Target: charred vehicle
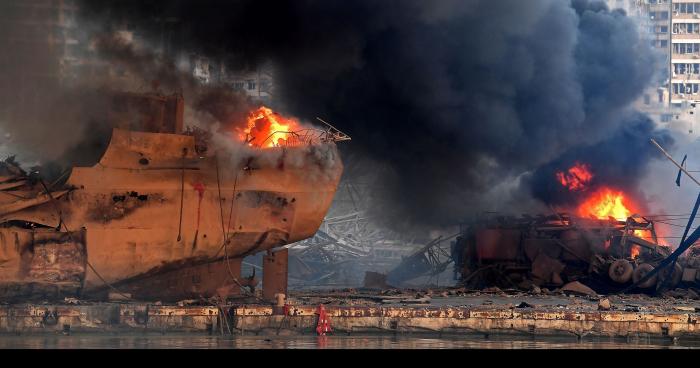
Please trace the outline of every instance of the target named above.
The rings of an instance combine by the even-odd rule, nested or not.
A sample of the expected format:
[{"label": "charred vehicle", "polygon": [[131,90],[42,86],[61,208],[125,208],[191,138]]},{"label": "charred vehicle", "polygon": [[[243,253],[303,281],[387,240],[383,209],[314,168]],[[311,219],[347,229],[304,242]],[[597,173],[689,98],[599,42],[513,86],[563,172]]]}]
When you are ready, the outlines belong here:
[{"label": "charred vehicle", "polygon": [[[242,257],[265,251],[263,295],[271,300],[275,293],[286,292],[286,250],[276,251],[280,246],[311,237],[319,227],[331,203],[343,169],[334,141],[350,139],[331,128],[325,129],[277,130],[268,109],[252,113],[243,142],[235,142],[239,149],[214,149],[182,126],[184,103],[181,96],[126,95],[119,98],[111,139],[98,163],[90,167],[74,167],[63,182],[47,183],[25,172],[11,161],[5,163],[0,181],[0,298],[5,299],[51,298],[70,296],[103,296],[109,291],[131,294],[134,298],[164,300],[213,296],[220,287],[234,284],[233,293],[239,293],[246,280],[241,277]],[[127,117],[125,105],[138,113]]]},{"label": "charred vehicle", "polygon": [[578,281],[601,293],[619,292],[633,285],[635,290],[652,293],[664,289],[675,288],[683,283],[691,285],[699,281],[697,270],[700,265],[694,252],[647,280],[642,279],[672,253],[671,247],[659,245],[653,221],[642,218],[630,217],[626,220],[581,218],[564,214],[548,216],[524,217],[488,216],[466,227],[453,244],[452,255],[462,283],[473,288],[492,286],[527,289],[534,285],[540,287],[557,288],[569,282]]}]

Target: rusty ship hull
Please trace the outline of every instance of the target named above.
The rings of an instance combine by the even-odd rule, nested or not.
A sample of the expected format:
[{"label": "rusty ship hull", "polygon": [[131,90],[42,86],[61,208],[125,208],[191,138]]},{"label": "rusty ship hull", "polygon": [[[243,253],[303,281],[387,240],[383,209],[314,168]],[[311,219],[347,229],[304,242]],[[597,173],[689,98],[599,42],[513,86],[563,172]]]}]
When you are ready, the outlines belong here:
[{"label": "rusty ship hull", "polygon": [[[241,261],[245,256],[265,251],[274,264],[275,249],[309,237],[317,231],[332,201],[343,169],[334,142],[329,142],[265,149],[266,159],[237,152],[204,156],[197,153],[194,137],[187,135],[114,129],[109,145],[98,164],[92,167],[74,167],[65,185],[58,189],[28,183],[20,177],[8,182],[20,185],[0,192],[0,297],[4,299],[102,295],[113,290],[143,299],[166,300],[212,296],[224,285],[241,284]],[[284,273],[284,280],[273,287],[281,291],[286,290],[286,260],[282,260],[282,270],[271,268],[270,275]],[[329,158],[334,165],[321,168]],[[295,164],[298,160],[306,160],[303,165]]]}]

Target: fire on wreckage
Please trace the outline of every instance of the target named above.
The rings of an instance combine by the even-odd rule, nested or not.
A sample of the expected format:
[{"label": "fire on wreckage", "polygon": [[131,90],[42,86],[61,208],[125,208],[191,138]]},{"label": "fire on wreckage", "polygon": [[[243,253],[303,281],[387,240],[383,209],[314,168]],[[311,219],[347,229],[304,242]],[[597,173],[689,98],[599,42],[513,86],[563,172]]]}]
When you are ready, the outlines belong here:
[{"label": "fire on wreckage", "polygon": [[[689,288],[698,287],[700,282],[700,248],[691,248],[700,233],[690,234],[675,251],[668,246],[655,221],[635,214],[639,208],[624,192],[605,185],[593,185],[594,174],[588,165],[577,162],[573,167],[557,173],[553,179],[566,190],[577,194],[580,202],[568,213],[558,213],[553,210],[551,215],[513,217],[496,215],[485,216],[463,226],[459,233],[447,238],[438,238],[407,258],[386,276],[390,284],[397,285],[420,276],[436,275],[445,270],[447,264],[453,262],[456,276],[463,285],[473,290],[496,286],[503,288],[529,289],[540,288],[571,290],[587,293],[643,292],[654,294],[680,287]],[[449,250],[441,243],[456,237]],[[691,251],[683,257],[679,257],[688,247]]]},{"label": "fire on wreckage", "polygon": [[[462,282],[470,287],[500,286],[522,288],[543,287],[567,289],[565,284],[576,281],[591,287],[585,289],[602,293],[624,292],[634,290],[653,294],[678,287],[697,287],[700,282],[700,255],[697,248],[690,248],[695,241],[695,233],[683,238],[681,246],[674,251],[662,241],[654,221],[634,214],[638,209],[623,192],[607,186],[591,187],[594,176],[587,164],[577,163],[569,169],[556,174],[557,182],[571,192],[584,192],[574,214],[556,213],[549,215],[515,217],[493,216],[482,219],[466,227],[453,245],[453,258]],[[683,257],[679,257],[688,247],[692,250]]]},{"label": "fire on wreckage", "polygon": [[[700,238],[700,232],[695,231],[682,241],[680,247],[673,252],[654,221],[636,214],[640,207],[624,192],[605,185],[592,185],[594,175],[587,164],[577,163],[570,168],[557,173],[553,178],[567,190],[579,193],[580,203],[569,213],[533,216],[524,215],[520,218],[493,215],[464,226],[460,232],[451,236],[437,238],[402,260],[400,264],[387,274],[368,272],[365,276],[365,288],[384,288],[403,285],[407,281],[426,276],[434,277],[444,272],[449,264],[454,263],[456,276],[469,289],[479,289],[493,286],[524,289],[559,288],[563,291],[585,293],[643,292],[655,294],[678,287],[687,288],[691,292],[670,291],[671,295],[692,295],[700,280],[700,248],[693,248],[683,257],[678,257]],[[313,240],[307,241],[296,255],[302,256],[311,250],[339,241],[320,231]],[[450,248],[445,245],[454,238]],[[338,267],[335,263],[327,269]]]},{"label": "fire on wreckage", "polygon": [[[241,275],[241,263],[244,256],[265,251],[263,297],[273,300],[276,293],[286,293],[286,250],[275,251],[278,247],[313,236],[319,227],[331,203],[343,169],[334,141],[350,139],[329,125],[326,130],[302,129],[297,125],[274,125],[280,116],[265,108],[250,113],[248,129],[237,134],[246,134],[250,153],[209,152],[201,141],[199,130],[183,130],[184,101],[181,96],[141,95],[119,95],[120,99],[139,106],[143,116],[112,120],[113,130],[110,142],[98,163],[92,167],[74,167],[64,184],[46,183],[27,174],[10,160],[2,166],[0,183],[0,298],[7,300],[47,299],[79,296],[102,297],[114,290],[145,300],[176,300],[211,296],[228,287],[228,293],[241,293],[246,280]],[[316,162],[330,157],[331,164]],[[324,170],[314,175],[311,170]]]},{"label": "fire on wreckage", "polygon": [[[514,218],[492,216],[467,227],[455,243],[453,253],[455,264],[461,275],[462,282],[471,287],[495,286],[527,289],[534,286],[553,288],[559,288],[568,282],[578,281],[601,293],[617,292],[638,281],[672,252],[669,248],[637,236],[635,232],[654,232],[653,222],[631,217],[626,220],[581,218],[562,213],[558,215]],[[677,287],[681,281],[695,282],[695,269],[689,265],[676,264],[671,277],[655,277],[637,286],[642,290],[651,291],[662,286],[669,288]]]}]

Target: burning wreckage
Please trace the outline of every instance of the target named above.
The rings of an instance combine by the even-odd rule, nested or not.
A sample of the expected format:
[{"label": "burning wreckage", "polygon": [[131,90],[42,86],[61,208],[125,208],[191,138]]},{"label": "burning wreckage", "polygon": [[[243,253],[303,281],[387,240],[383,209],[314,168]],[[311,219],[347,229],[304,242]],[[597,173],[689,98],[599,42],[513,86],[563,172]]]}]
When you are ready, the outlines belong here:
[{"label": "burning wreckage", "polygon": [[[700,283],[700,248],[693,247],[700,236],[699,228],[689,233],[700,204],[699,196],[678,247],[674,251],[663,241],[653,220],[635,214],[638,208],[622,192],[606,186],[592,187],[593,174],[587,164],[577,163],[566,171],[556,173],[556,178],[561,186],[572,192],[583,192],[584,196],[574,215],[553,212],[552,216],[525,216],[521,218],[491,217],[468,226],[453,245],[453,255],[455,264],[465,285],[473,287],[492,285],[523,288],[550,287],[585,293],[593,292],[606,293],[637,291],[655,294],[681,286],[691,290]],[[699,185],[698,181],[669,155],[653,138],[652,143],[679,168],[677,185],[683,172]]]},{"label": "burning wreckage", "polygon": [[[447,238],[438,238],[406,259],[385,277],[391,285],[398,285],[421,276],[434,276],[444,271],[449,263],[454,263],[455,278],[468,289],[481,289],[492,287],[523,289],[527,290],[558,289],[586,294],[600,293],[605,294],[631,291],[658,294],[679,287],[691,290],[700,283],[700,247],[692,247],[700,236],[697,230],[689,234],[693,220],[696,216],[700,197],[691,216],[680,246],[674,250],[667,245],[653,219],[636,215],[638,208],[624,193],[607,186],[592,187],[591,183],[594,176],[587,165],[578,163],[568,170],[556,173],[555,179],[567,190],[581,193],[581,201],[572,213],[560,213],[553,210],[551,215],[513,217],[494,214],[484,216],[462,227],[459,233]],[[656,142],[652,142],[692,179],[696,181],[682,166],[677,164]],[[443,244],[452,238],[456,239],[447,247]]]},{"label": "burning wreckage", "polygon": [[[48,183],[24,171],[10,159],[1,166],[0,177],[0,299],[7,300],[51,299],[75,296],[101,298],[112,292],[145,300],[175,300],[241,293],[245,286],[256,286],[258,279],[241,277],[242,258],[250,254],[265,252],[263,270],[263,297],[272,300],[277,293],[287,293],[287,250],[280,247],[312,236],[319,227],[331,203],[343,169],[335,143],[350,138],[329,125],[325,130],[303,127],[295,120],[285,118],[264,107],[250,113],[247,128],[234,132],[235,149],[213,149],[199,129],[183,129],[184,102],[182,96],[128,95],[115,97],[116,114],[110,114],[111,139],[98,163],[91,167],[74,167],[62,181]],[[126,110],[139,112],[128,117],[121,113]]]},{"label": "burning wreckage", "polygon": [[641,291],[649,292],[677,287],[681,282],[692,284],[700,280],[698,272],[700,258],[689,257],[682,260],[660,274],[645,280],[642,279],[672,253],[669,247],[658,244],[653,221],[629,216],[626,220],[582,218],[560,213],[555,215],[534,217],[524,216],[520,218],[497,216],[485,218],[467,227],[454,244],[453,257],[463,283],[469,288],[482,288],[488,286],[511,288],[530,289],[534,287],[561,288],[570,283],[578,282],[602,294],[619,292],[633,285]]}]

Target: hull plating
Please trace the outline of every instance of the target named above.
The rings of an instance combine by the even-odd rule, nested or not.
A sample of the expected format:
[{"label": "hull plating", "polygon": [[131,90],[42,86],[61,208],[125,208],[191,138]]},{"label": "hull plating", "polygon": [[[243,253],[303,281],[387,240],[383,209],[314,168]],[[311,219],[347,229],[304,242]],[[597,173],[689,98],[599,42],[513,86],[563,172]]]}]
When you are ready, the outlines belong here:
[{"label": "hull plating", "polygon": [[[2,214],[4,224],[24,223],[60,227],[60,231],[41,229],[57,238],[69,233],[80,233],[81,237],[70,237],[61,244],[73,244],[80,249],[71,261],[65,261],[74,269],[82,267],[83,274],[71,279],[72,285],[85,292],[104,288],[106,282],[115,283],[178,270],[219,261],[224,257],[237,258],[282,246],[312,236],[318,229],[332,201],[343,168],[334,143],[261,150],[220,151],[207,157],[196,155],[193,136],[134,132],[115,129],[109,146],[98,165],[74,168],[67,183],[68,193],[57,192],[53,199],[30,207]],[[0,232],[0,284],[7,285],[52,284],[54,280],[24,271],[34,259],[44,257],[48,263],[61,268],[58,247],[51,248],[55,255],[39,256],[33,238],[37,230],[7,225]]]}]

